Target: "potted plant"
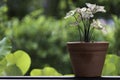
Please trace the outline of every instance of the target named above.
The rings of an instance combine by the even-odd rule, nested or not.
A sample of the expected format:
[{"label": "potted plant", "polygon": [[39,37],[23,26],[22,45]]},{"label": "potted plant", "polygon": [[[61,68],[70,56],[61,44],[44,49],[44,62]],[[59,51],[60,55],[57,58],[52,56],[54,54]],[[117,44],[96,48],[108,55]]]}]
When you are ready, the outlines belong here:
[{"label": "potted plant", "polygon": [[[94,39],[94,35],[93,31],[96,29],[101,30],[104,32],[106,31],[105,28],[105,26],[104,28],[98,19],[95,19],[93,18],[95,13],[100,12],[106,12],[106,9],[105,11],[104,6],[99,6],[95,4],[87,3],[86,4],[87,7],[79,8],[77,8],[68,12],[65,17],[65,19],[69,18],[70,17],[74,17],[75,20],[74,25],[77,26],[78,31],[79,33],[80,41],[72,42],[67,42],[67,46],[69,51],[71,60],[74,73],[76,77],[100,77],[101,75],[104,63],[107,49],[109,44],[108,42],[103,42],[103,41],[101,42],[93,41]],[[80,26],[80,24],[81,23],[84,25]]]}]

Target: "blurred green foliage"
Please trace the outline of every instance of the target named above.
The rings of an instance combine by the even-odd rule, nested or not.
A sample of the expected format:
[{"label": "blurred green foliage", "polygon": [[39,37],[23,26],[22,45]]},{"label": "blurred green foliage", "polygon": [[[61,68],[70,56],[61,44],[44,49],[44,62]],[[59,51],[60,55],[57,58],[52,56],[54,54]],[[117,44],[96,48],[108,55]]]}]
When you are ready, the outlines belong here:
[{"label": "blurred green foliage", "polygon": [[[22,75],[26,75],[25,74],[28,70],[31,64],[31,59],[27,53],[21,50],[18,50],[12,54],[8,54],[6,57],[7,63],[8,61],[7,65],[15,65],[21,70],[22,74]],[[8,67],[8,69],[9,69],[9,68]]]},{"label": "blurred green foliage", "polygon": [[[102,76],[119,76],[120,74],[120,68],[119,70],[120,66],[119,61],[120,61],[120,57],[116,55],[110,54],[109,53],[106,57],[105,63],[103,67]],[[69,74],[63,75],[57,72],[54,68],[50,67],[45,67],[42,69],[33,69],[30,74],[30,76],[74,76],[74,74]]]},{"label": "blurred green foliage", "polygon": [[105,63],[102,74],[104,76],[119,76],[120,74],[120,67],[119,60],[120,62],[120,57],[116,55],[107,55],[106,58]]},{"label": "blurred green foliage", "polygon": [[115,46],[115,51],[120,57],[120,20],[117,16],[113,16],[113,17],[115,24],[115,28],[114,37],[115,41],[114,48]]},{"label": "blurred green foliage", "polygon": [[[29,73],[31,72],[32,75],[37,75],[41,74],[40,70],[46,68],[46,66],[50,66],[54,68],[55,68],[55,70],[51,69],[56,72],[57,71],[64,75],[64,74],[73,73],[72,70],[68,52],[67,53],[66,42],[71,41],[75,41],[79,40],[78,35],[77,28],[69,25],[69,23],[68,23],[70,19],[67,21],[62,18],[58,20],[57,18],[57,20],[52,17],[47,17],[43,14],[45,10],[38,9],[40,10],[36,10],[25,16],[20,20],[16,17],[9,19],[7,15],[8,7],[5,5],[0,7],[0,39],[1,39],[6,36],[11,40],[13,49],[12,47],[12,52],[14,54],[8,54],[9,59],[8,62],[14,63],[9,66],[10,70],[9,70],[7,66],[6,69],[2,69],[5,68],[0,66],[3,71],[8,75],[12,74],[15,75],[24,75],[27,71],[27,75],[31,75]],[[115,53],[119,52],[119,21],[120,23],[119,18],[116,17],[118,16],[114,16],[115,25],[115,29],[112,27],[106,26],[108,33],[106,34],[101,33],[100,31],[96,31],[95,34],[95,40],[98,41],[107,41],[110,43],[109,46],[108,53]],[[83,2],[79,1],[77,4],[77,0],[60,0],[58,7],[59,5],[59,7],[57,16],[61,17],[65,16],[65,14],[69,9],[73,9],[74,7],[79,5],[82,6],[86,2],[91,2],[91,1],[84,0]],[[105,63],[105,68],[103,72],[103,75],[116,75],[120,73],[114,71],[118,70],[118,68],[112,63],[108,61],[108,62]],[[6,39],[3,39],[0,43],[0,47],[3,46],[0,50],[1,54],[5,54],[6,55],[7,53],[2,51],[2,49],[6,49],[7,52],[11,48],[10,46],[6,46]],[[111,7],[110,5],[112,4],[111,0],[106,3],[103,3],[108,0],[99,0],[94,2],[98,3],[101,4],[105,4],[105,7],[108,6],[107,9],[108,13],[107,12],[107,16]],[[18,63],[14,62],[12,62],[15,57],[11,56],[15,56],[16,53],[19,57],[21,53],[22,54],[24,55],[19,59],[18,57]],[[0,57],[0,64],[2,64],[2,66],[6,66],[7,62],[3,58],[5,57]],[[28,68],[30,64],[30,58],[26,59],[25,58],[26,54],[25,53],[29,54],[31,58],[31,66],[29,70],[28,72]],[[28,65],[26,65],[26,68],[22,68],[25,63],[21,63],[23,59],[28,61]],[[120,5],[118,5],[119,1],[117,0],[116,2],[114,1],[115,6]],[[14,69],[15,67],[16,72],[12,73],[9,71]],[[113,67],[111,72],[109,72],[109,66]],[[20,52],[22,51],[14,52],[18,50],[23,50],[26,52]],[[38,72],[39,73],[34,74],[36,71],[36,69],[41,69],[36,72]],[[52,13],[56,15],[56,12]],[[31,70],[32,70],[34,71],[32,73]],[[28,3],[30,2],[29,0]],[[106,4],[108,3],[109,5]],[[104,35],[99,35],[102,34]]]},{"label": "blurred green foliage", "polygon": [[[2,13],[0,16],[2,16],[1,19],[0,31],[2,35],[0,35],[0,38],[2,38],[5,36],[9,37],[12,43],[12,52],[16,51],[17,50],[22,50],[26,51],[30,55],[32,63],[30,69],[27,74],[28,76],[30,72],[33,68],[43,68],[47,66],[49,66],[53,67],[61,73],[64,74],[72,73],[72,70],[69,55],[67,51],[66,44],[66,42],[71,41],[78,41],[79,39],[78,35],[77,28],[69,25],[69,23],[71,19],[67,19],[69,20],[67,21],[63,19],[57,20],[51,17],[46,17],[43,15],[41,10],[36,10],[27,15],[21,20],[20,20],[17,18],[13,18],[9,20],[5,14],[3,15],[1,15],[7,12],[1,11],[1,13]],[[110,34],[102,35],[99,36],[99,34],[103,34],[98,31],[96,31],[96,41],[106,40],[112,42],[114,39],[110,36],[114,34],[113,33],[111,28],[109,28]],[[112,44],[110,48],[111,49],[107,52],[111,52],[113,49]],[[6,8],[2,8],[3,10]],[[2,6],[5,7],[7,6]]]},{"label": "blurred green foliage", "polygon": [[[41,67],[41,68],[45,66],[45,65],[49,65],[54,67],[58,69],[60,71],[65,71],[62,73],[68,72],[70,71],[69,58],[69,57],[66,50],[67,33],[64,27],[65,27],[64,22],[62,21],[57,21],[51,18],[46,19],[44,16],[41,16],[36,19],[32,18],[34,17],[30,15],[28,15],[20,22],[17,18],[12,20],[11,21],[11,27],[6,29],[5,32],[6,36],[9,36],[11,38],[13,46],[13,51],[16,51],[18,49],[24,50],[25,51],[29,53],[30,53],[31,58],[33,63],[31,69],[34,67]],[[54,25],[49,25],[52,23]],[[67,71],[65,68],[68,68]],[[62,68],[63,66],[64,68]]]},{"label": "blurred green foliage", "polygon": [[1,47],[0,45],[0,49],[2,49],[0,52],[0,76],[20,76],[25,75],[29,68],[31,64],[31,60],[28,54],[25,52],[21,50],[17,50],[16,52],[12,53],[10,53],[11,49],[10,50],[11,46],[8,41],[10,39],[6,38],[4,38],[0,41]]},{"label": "blurred green foliage", "polygon": [[[114,37],[115,27],[113,26],[107,25],[105,26],[106,30],[106,33],[101,32],[103,31],[98,31],[98,30],[94,32],[95,36],[95,41],[105,41],[109,42],[109,47],[107,51],[108,54],[112,54],[116,53],[115,49],[117,48],[114,46],[116,42]],[[101,34],[101,35],[100,36],[100,34]]]},{"label": "blurred green foliage", "polygon": [[[4,30],[0,33],[4,35],[0,35],[2,39],[5,36],[9,37],[11,39],[12,43],[13,50],[11,51],[13,52],[19,49],[19,50],[23,50],[29,53],[33,63],[32,64],[31,69],[35,67],[39,67],[42,68],[47,65],[49,65],[56,68],[58,70],[62,72],[63,70],[64,72],[62,73],[67,73],[71,72],[71,68],[69,60],[69,56],[68,56],[66,47],[67,35],[65,24],[66,23],[62,20],[58,21],[52,18],[46,18],[46,17],[42,15],[38,16],[40,13],[41,15],[41,11],[38,10],[38,11],[33,12],[25,17],[21,21],[17,18],[14,18],[10,20],[4,20],[4,17],[0,17],[2,18],[1,24],[3,25],[0,25],[1,31],[2,29]],[[52,24],[54,25],[49,25]],[[64,69],[67,68],[69,69]],[[5,5],[4,7],[6,7]]]},{"label": "blurred green foliage", "polygon": [[[38,1],[32,0],[0,0],[0,5],[5,4],[3,3],[7,3],[8,8],[8,12],[7,12],[9,17],[13,17],[15,16],[19,18],[20,19],[21,19],[26,15],[32,11],[38,9],[43,9],[43,14],[45,14],[47,16],[51,16],[55,18],[62,18],[65,14],[67,12],[72,9],[76,7],[81,7],[85,6],[85,3],[92,3],[100,5],[104,5],[106,10],[107,10],[107,14],[103,14],[105,18],[111,18],[111,14],[113,14],[119,16],[120,16],[119,12],[120,14],[119,8],[120,10],[120,1],[118,0],[113,0],[115,1],[111,0],[56,0],[58,1],[54,0],[36,0]],[[99,15],[100,14],[96,15],[99,16]]]},{"label": "blurred green foliage", "polygon": [[30,74],[30,76],[62,76],[62,74],[58,73],[54,68],[50,67],[45,67],[42,69],[33,69]]},{"label": "blurred green foliage", "polygon": [[9,53],[10,53],[11,49],[12,49],[10,41],[6,38],[3,38],[0,42],[0,56],[3,56]]}]

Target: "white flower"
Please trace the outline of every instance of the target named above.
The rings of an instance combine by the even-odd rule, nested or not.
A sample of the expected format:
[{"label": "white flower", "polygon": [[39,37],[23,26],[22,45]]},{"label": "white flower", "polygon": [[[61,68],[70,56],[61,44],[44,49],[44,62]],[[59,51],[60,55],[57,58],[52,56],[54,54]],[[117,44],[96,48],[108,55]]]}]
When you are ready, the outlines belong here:
[{"label": "white flower", "polygon": [[86,12],[87,8],[85,7],[84,7],[79,10],[82,12]]},{"label": "white flower", "polygon": [[85,18],[89,19],[89,18],[94,16],[89,8],[83,7],[84,8],[79,9],[81,8],[77,9],[77,12],[82,16],[80,17]]},{"label": "white flower", "polygon": [[72,10],[68,12],[64,18],[66,19],[74,15],[76,11],[77,10]]},{"label": "white flower", "polygon": [[105,27],[102,29],[102,32],[105,34],[107,34],[107,31]]},{"label": "white flower", "polygon": [[99,20],[94,20],[93,18],[93,23],[92,21],[91,26],[97,29],[102,30],[103,28],[103,27],[100,22]]},{"label": "white flower", "polygon": [[99,20],[94,20],[94,18],[92,24],[91,22],[91,27],[95,28],[99,30],[102,30],[103,34],[104,33],[108,32],[106,31],[105,27],[103,27]]},{"label": "white flower", "polygon": [[106,9],[105,11],[104,6],[96,6],[96,12],[106,12]]},{"label": "white flower", "polygon": [[81,9],[80,8],[76,8],[76,12],[79,13],[81,13]]},{"label": "white flower", "polygon": [[106,9],[105,11],[104,6],[99,6],[95,4],[87,3],[86,2],[87,7],[91,9],[90,10],[94,13],[99,12],[106,12]]},{"label": "white flower", "polygon": [[97,4],[86,3],[87,7],[91,9],[93,11],[95,9],[96,5]]}]

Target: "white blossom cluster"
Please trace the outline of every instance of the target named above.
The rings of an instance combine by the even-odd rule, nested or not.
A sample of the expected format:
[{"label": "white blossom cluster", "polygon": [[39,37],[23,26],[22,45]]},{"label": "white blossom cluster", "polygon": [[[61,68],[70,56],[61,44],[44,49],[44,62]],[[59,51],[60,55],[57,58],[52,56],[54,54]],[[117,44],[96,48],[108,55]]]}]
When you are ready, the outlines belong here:
[{"label": "white blossom cluster", "polygon": [[[104,6],[99,6],[95,4],[87,3],[86,4],[87,7],[79,8],[77,8],[68,12],[64,18],[66,19],[70,17],[75,15],[76,14],[80,15],[76,18],[81,20],[84,19],[90,20],[90,18],[93,18],[95,13],[100,12],[106,12],[106,9],[105,11]],[[104,27],[102,25],[99,20],[97,20],[93,19],[93,20],[90,24],[91,27],[101,30],[105,32],[106,31]]]}]

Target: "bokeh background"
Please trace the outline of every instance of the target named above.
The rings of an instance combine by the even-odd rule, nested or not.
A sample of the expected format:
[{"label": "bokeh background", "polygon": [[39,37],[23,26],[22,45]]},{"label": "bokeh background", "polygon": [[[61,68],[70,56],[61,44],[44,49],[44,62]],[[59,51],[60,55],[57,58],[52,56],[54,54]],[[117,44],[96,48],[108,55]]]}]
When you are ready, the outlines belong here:
[{"label": "bokeh background", "polygon": [[66,46],[66,42],[71,41],[78,41],[79,39],[77,31],[78,30],[74,27],[70,27],[69,24],[69,19],[64,21],[64,17],[69,10],[74,9],[77,7],[81,7],[85,6],[85,3],[91,3],[100,5],[105,6],[105,8],[107,12],[103,14],[99,13],[95,16],[100,19],[105,26],[107,30],[107,34],[101,33],[103,32],[98,31],[94,32],[96,33],[95,41],[107,41],[110,43],[109,48],[107,53],[110,54],[114,54],[118,56],[120,55],[120,17],[119,19],[120,13],[120,0],[0,0],[0,40],[4,38],[4,37],[8,37],[11,40],[12,44],[12,52],[16,51],[17,50],[23,50],[28,53],[31,58],[31,65],[29,71],[24,75],[29,75],[30,71],[35,68],[43,68],[47,66],[53,67],[54,68],[59,72],[62,74],[73,74],[72,69],[68,52]]}]

